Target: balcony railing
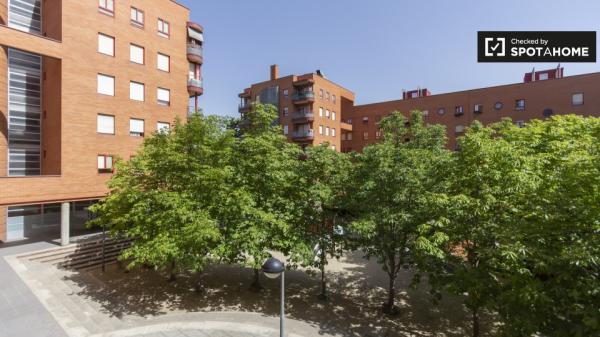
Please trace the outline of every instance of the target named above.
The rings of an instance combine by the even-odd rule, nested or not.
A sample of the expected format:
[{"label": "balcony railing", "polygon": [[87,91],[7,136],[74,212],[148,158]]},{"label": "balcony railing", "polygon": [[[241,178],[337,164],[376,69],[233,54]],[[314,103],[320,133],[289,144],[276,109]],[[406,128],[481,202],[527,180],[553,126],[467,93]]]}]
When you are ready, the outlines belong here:
[{"label": "balcony railing", "polygon": [[294,122],[299,121],[309,121],[314,120],[314,113],[311,111],[301,111],[297,112],[294,112],[292,115],[292,119]]},{"label": "balcony railing", "polygon": [[190,86],[198,88],[203,88],[203,83],[202,79],[189,78],[188,81],[188,86]]},{"label": "balcony railing", "polygon": [[251,103],[249,102],[241,102],[238,107],[238,111],[241,112],[249,111],[251,107]]},{"label": "balcony railing", "polygon": [[293,101],[299,101],[310,100],[314,100],[314,92],[298,92],[293,95]]},{"label": "balcony railing", "polygon": [[308,138],[310,139],[314,137],[314,131],[311,129],[308,130],[296,131],[295,130],[292,134],[292,138],[297,139],[303,139]]},{"label": "balcony railing", "polygon": [[203,49],[202,45],[194,44],[188,44],[187,47],[187,53],[190,54],[192,54],[201,57],[203,56]]}]

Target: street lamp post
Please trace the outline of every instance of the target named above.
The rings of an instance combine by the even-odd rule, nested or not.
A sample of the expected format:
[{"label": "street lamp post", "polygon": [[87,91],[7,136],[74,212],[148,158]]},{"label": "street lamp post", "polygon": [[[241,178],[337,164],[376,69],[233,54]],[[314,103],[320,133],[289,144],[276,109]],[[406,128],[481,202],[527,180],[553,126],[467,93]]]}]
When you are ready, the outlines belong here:
[{"label": "street lamp post", "polygon": [[281,289],[280,312],[280,337],[284,337],[284,333],[285,305],[285,290],[284,275],[285,267],[282,262],[275,258],[268,258],[262,266],[262,270],[267,277],[274,279],[281,275]]}]

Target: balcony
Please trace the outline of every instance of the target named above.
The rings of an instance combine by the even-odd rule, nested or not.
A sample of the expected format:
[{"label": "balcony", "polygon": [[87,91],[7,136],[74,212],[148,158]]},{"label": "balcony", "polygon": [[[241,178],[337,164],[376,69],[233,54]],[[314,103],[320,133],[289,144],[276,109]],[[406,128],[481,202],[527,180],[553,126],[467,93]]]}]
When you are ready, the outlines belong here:
[{"label": "balcony", "polygon": [[294,141],[310,141],[314,139],[314,133],[312,129],[309,130],[295,131],[292,133],[292,137]]},{"label": "balcony", "polygon": [[195,96],[202,95],[203,93],[203,83],[201,79],[189,78],[188,81],[188,92],[190,96]]},{"label": "balcony", "polygon": [[292,122],[302,124],[314,121],[314,113],[311,111],[299,111],[301,112],[296,112],[292,114]]},{"label": "balcony", "polygon": [[310,78],[305,78],[307,79],[299,79],[294,82],[293,83],[294,86],[298,87],[302,87],[312,85],[315,83],[314,79]]},{"label": "balcony", "polygon": [[241,113],[244,113],[250,111],[251,107],[251,106],[250,102],[246,102],[244,103],[240,103],[238,107],[238,111]]},{"label": "balcony", "polygon": [[294,104],[305,104],[309,103],[314,102],[314,92],[296,92],[293,96],[292,100]]},{"label": "balcony", "polygon": [[193,62],[191,63],[202,64],[203,62],[203,49],[202,45],[190,43],[188,43],[187,46],[187,57],[188,61]]},{"label": "balcony", "polygon": [[340,122],[340,128],[343,130],[352,132],[353,128],[352,124],[351,124],[344,122]]}]

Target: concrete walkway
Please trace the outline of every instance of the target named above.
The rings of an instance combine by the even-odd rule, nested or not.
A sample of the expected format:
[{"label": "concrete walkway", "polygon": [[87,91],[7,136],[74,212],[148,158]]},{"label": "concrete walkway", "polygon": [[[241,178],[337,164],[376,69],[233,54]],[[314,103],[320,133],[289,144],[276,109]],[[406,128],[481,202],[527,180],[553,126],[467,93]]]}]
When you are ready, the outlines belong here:
[{"label": "concrete walkway", "polygon": [[27,337],[31,336],[42,337],[65,337],[67,336],[52,316],[4,259],[5,256],[12,255],[54,247],[58,246],[53,242],[36,242],[38,243],[12,245],[10,244],[0,244],[0,337]]}]

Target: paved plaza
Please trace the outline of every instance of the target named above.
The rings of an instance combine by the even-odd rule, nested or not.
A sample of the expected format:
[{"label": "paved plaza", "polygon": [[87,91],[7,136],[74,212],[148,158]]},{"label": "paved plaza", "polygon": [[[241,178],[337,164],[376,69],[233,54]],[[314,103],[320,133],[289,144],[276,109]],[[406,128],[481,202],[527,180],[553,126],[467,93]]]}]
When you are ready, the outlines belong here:
[{"label": "paved plaza", "polygon": [[[99,270],[79,272],[59,269],[52,265],[16,257],[24,252],[51,247],[53,243],[39,243],[33,246],[2,248],[0,266],[3,281],[10,287],[3,289],[1,301],[12,311],[3,314],[0,336],[112,337],[141,336],[147,337],[204,336],[218,337],[265,336],[278,336],[279,285],[278,280],[261,279],[265,288],[260,294],[248,290],[252,277],[252,270],[241,266],[214,266],[207,269],[203,278],[205,290],[201,295],[194,291],[195,276],[179,275],[176,282],[168,283],[166,275],[152,270],[135,270],[127,272],[116,265],[110,266],[104,274]],[[402,310],[399,316],[391,318],[381,313],[380,304],[385,299],[387,279],[374,261],[366,261],[358,254],[352,254],[338,261],[333,261],[327,269],[331,287],[328,302],[316,300],[319,288],[318,278],[303,271],[286,271],[286,330],[290,337],[324,336],[423,336],[444,337],[468,335],[469,329],[468,315],[461,305],[459,299],[446,297],[439,306],[431,305],[425,286],[410,289],[410,273],[404,270],[398,283],[398,302]]]}]

